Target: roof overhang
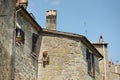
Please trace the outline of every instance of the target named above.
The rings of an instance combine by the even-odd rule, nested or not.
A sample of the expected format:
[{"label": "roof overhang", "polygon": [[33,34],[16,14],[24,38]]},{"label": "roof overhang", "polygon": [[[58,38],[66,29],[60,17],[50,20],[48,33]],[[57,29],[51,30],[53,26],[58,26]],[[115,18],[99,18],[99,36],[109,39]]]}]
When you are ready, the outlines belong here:
[{"label": "roof overhang", "polygon": [[21,15],[29,22],[30,22],[31,25],[39,32],[43,29],[41,27],[36,21],[28,12],[24,7],[20,7],[21,10],[20,11]]},{"label": "roof overhang", "polygon": [[103,43],[98,42],[94,42],[92,43],[94,46],[103,45],[106,47],[107,47],[108,43],[102,42]]},{"label": "roof overhang", "polygon": [[99,57],[99,60],[102,60],[104,57],[103,56],[93,45],[85,36],[82,36],[81,41],[82,39],[82,41],[93,53],[98,59]]}]

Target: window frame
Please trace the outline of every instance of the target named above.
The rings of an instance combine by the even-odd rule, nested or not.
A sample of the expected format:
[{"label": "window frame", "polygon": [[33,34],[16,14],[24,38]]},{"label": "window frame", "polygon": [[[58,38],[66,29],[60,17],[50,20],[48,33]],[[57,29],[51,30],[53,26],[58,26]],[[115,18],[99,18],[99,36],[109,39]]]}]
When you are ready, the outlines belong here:
[{"label": "window frame", "polygon": [[93,54],[87,49],[86,50],[86,55],[87,67],[88,74],[94,78],[95,78],[95,59]]},{"label": "window frame", "polygon": [[25,32],[21,29],[17,28],[15,29],[16,33],[15,38],[15,42],[17,46],[23,46],[25,43]]},{"label": "window frame", "polygon": [[37,41],[39,37],[39,35],[35,33],[32,33],[32,50],[31,48],[32,54],[31,53],[32,57],[36,58],[37,57],[38,57],[37,45]]}]

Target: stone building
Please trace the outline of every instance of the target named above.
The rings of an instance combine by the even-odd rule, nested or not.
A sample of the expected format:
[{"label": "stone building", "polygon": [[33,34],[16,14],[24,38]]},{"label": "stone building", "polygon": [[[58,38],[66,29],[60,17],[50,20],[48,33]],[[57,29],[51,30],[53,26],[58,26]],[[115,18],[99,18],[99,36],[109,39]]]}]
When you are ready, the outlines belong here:
[{"label": "stone building", "polygon": [[26,8],[27,6],[27,2],[23,2],[26,0],[17,0],[17,2],[14,0],[9,1],[7,0],[1,0],[0,3],[0,33],[0,80],[62,80],[77,80],[81,79],[82,80],[87,80],[85,79],[91,80],[96,79],[94,80],[99,80],[99,65],[98,60],[101,60],[103,57],[97,50],[89,41],[86,37],[81,35],[70,33],[58,31],[56,29],[56,22],[57,14],[56,10],[53,10],[47,11],[46,16],[47,27],[46,29],[42,29],[40,25],[35,21],[34,16],[27,12]]},{"label": "stone building", "polygon": [[90,42],[85,36],[77,34],[60,31],[58,31],[56,27],[57,23],[57,11],[55,10],[48,10],[46,13],[46,28],[44,29],[36,22],[34,16],[26,10],[28,4],[26,0],[14,0],[8,1],[10,0],[0,0],[0,80],[119,80],[120,76],[120,66],[108,61],[108,47],[107,49],[108,44],[103,41],[102,36],[100,37],[99,42],[93,43]]},{"label": "stone building", "polygon": [[99,42],[94,42],[93,44],[96,48],[104,57],[104,59],[100,61],[99,60],[100,70],[100,74],[101,80],[107,80],[108,74],[107,70],[108,72],[107,68],[108,70],[108,47],[107,49],[108,44],[104,42],[102,36],[100,36]]},{"label": "stone building", "polygon": [[[0,0],[0,80],[10,80],[12,75],[10,74],[12,74],[11,70],[12,72],[12,67],[11,63],[12,64],[13,44],[13,37],[14,39],[13,35],[15,24],[14,25],[15,17],[14,19],[15,7],[15,1],[13,0],[6,2],[5,0]],[[5,7],[8,6],[10,7]]]},{"label": "stone building", "polygon": [[14,56],[14,67],[13,65],[14,71],[14,80],[36,80],[37,78],[37,73],[38,69],[37,64],[38,66],[37,58],[39,53],[40,43],[41,43],[39,37],[41,29],[42,30],[41,28],[30,14],[22,7],[15,11],[19,11],[15,14],[17,15],[16,18],[16,23],[15,21],[16,25],[15,32],[16,33],[14,37],[15,37],[15,41],[13,42],[15,42],[14,51],[15,51]]},{"label": "stone building", "polygon": [[[38,80],[91,80],[96,79],[94,80],[99,80],[99,65],[98,60],[102,59],[103,57],[89,41],[86,37],[81,35],[70,33],[58,31],[56,29],[56,18],[57,14],[56,10],[50,10],[46,12],[46,29],[43,29],[43,30],[40,36],[41,36],[42,40],[41,39],[41,44],[39,56],[38,65]],[[48,64],[47,62],[44,66],[44,61],[43,61],[45,52],[46,54],[46,62],[49,55]]]},{"label": "stone building", "polygon": [[[37,80],[38,68],[37,66],[38,64],[37,58],[39,53],[40,40],[38,36],[40,32],[42,29],[30,14],[26,11],[25,6],[27,3],[18,3],[21,4],[16,6],[16,0],[0,0],[0,80]],[[23,6],[21,5],[23,4]]]},{"label": "stone building", "polygon": [[101,37],[100,35],[99,42],[94,42],[93,44],[96,49],[103,55],[104,59],[100,61],[99,60],[100,74],[100,80],[120,80],[120,64],[114,64],[111,59],[111,61],[108,60],[108,43],[104,42],[102,35]]},{"label": "stone building", "polygon": [[115,64],[111,61],[113,60],[109,61],[108,66],[108,71],[109,69],[108,73],[109,71],[109,76],[108,80],[120,80],[120,64]]}]

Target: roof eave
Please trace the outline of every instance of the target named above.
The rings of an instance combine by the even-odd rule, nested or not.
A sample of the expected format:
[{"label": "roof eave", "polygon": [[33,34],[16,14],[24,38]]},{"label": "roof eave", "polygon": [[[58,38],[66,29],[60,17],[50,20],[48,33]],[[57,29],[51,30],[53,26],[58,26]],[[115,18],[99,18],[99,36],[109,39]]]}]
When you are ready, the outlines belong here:
[{"label": "roof eave", "polygon": [[85,36],[82,36],[81,41],[82,39],[82,41],[93,53],[98,59],[99,57],[99,60],[102,60],[104,57],[102,55],[91,43]]},{"label": "roof eave", "polygon": [[24,7],[20,7],[22,10],[20,12],[25,19],[26,17],[26,21],[27,19],[33,27],[39,32],[43,30],[42,29],[41,26],[37,23],[35,19],[33,19],[33,18]]}]

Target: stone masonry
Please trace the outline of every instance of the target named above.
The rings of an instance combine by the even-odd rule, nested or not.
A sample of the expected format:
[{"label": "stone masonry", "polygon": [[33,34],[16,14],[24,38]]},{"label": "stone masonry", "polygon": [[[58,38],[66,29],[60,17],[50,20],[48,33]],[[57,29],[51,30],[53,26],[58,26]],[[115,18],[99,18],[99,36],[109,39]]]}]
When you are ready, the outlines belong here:
[{"label": "stone masonry", "polygon": [[[38,67],[37,64],[37,57],[33,57],[32,54],[32,33],[39,34],[40,30],[40,27],[32,17],[25,9],[24,7],[23,7],[16,9],[15,5],[16,1],[17,0],[0,0],[0,80],[36,80],[37,78]],[[25,35],[24,36],[24,44],[22,45],[17,45],[16,42],[16,29],[19,28],[23,31]],[[39,50],[39,46],[41,45],[36,45],[38,50],[36,50],[38,54]],[[37,44],[40,44],[40,38],[38,42],[37,40]],[[23,37],[22,35],[21,37]]]},{"label": "stone masonry", "polygon": [[100,72],[100,80],[120,80],[120,64],[114,64],[114,61],[113,63],[111,59],[109,62],[108,57],[108,43],[104,42],[103,38],[102,37],[101,35],[99,41],[100,42],[96,42],[92,44],[96,47],[96,48],[104,57],[104,59],[100,61],[99,60]]},{"label": "stone masonry", "polygon": [[[56,29],[56,22],[57,14],[56,10],[48,10],[46,13],[46,29],[42,29],[44,30],[41,33],[41,41],[42,39],[41,43],[39,56],[38,63],[38,80],[99,80],[99,73],[100,73],[98,60],[101,56],[102,59],[102,55],[100,55],[100,54],[84,36],[76,34],[64,32],[58,31]],[[94,58],[95,64],[94,62],[95,70],[95,75],[94,77],[89,75],[88,72],[88,64],[86,58],[87,58],[86,54],[87,54],[86,50],[88,49],[93,55],[94,53]],[[45,66],[44,59],[44,55],[43,57],[44,52],[48,52],[45,54],[47,55],[49,64],[46,64]],[[99,58],[98,56],[99,54]]]},{"label": "stone masonry", "polygon": [[[93,80],[93,78],[92,77],[88,75],[87,70],[86,53],[86,49],[87,47],[83,44],[79,38],[69,37],[62,35],[50,33],[42,33],[42,41],[40,51],[38,65],[38,80]],[[43,67],[42,58],[43,57],[42,54],[45,51],[49,52],[48,53],[50,62],[45,68]],[[99,59],[95,58],[95,80],[99,80],[99,71],[98,60]]]},{"label": "stone masonry", "polygon": [[108,68],[109,72],[108,70],[109,74],[109,78],[107,79],[112,80],[120,80],[120,64],[115,64],[111,61],[113,60],[109,61],[108,66]]},{"label": "stone masonry", "polygon": [[102,36],[100,36],[99,42],[96,42],[92,44],[96,47],[96,48],[104,57],[104,59],[100,61],[99,60],[100,72],[100,78],[101,76],[100,80],[105,80],[103,79],[108,80],[107,78],[109,77],[108,72],[108,46],[107,48],[108,44],[104,42]]},{"label": "stone masonry", "polygon": [[[21,27],[21,30],[23,30],[25,34],[25,40],[24,45],[20,46],[18,46],[16,45],[14,50],[15,50],[14,65],[14,71],[15,69],[14,74],[14,79],[17,80],[36,80],[37,76],[38,67],[37,66],[37,58],[33,58],[32,55],[32,35],[33,33],[38,34],[38,31],[33,27],[29,21],[29,19],[25,17],[29,14],[25,13],[22,13],[26,11],[22,10],[18,12],[17,17],[17,24],[18,22]],[[39,48],[39,45],[36,47]],[[38,42],[37,42],[38,44],[40,43]],[[38,51],[39,53],[39,50]]]},{"label": "stone masonry", "polygon": [[12,68],[13,62],[12,64],[13,57],[13,53],[14,55],[13,50],[14,49],[13,46],[14,45],[13,42],[14,37],[13,39],[14,34],[15,20],[15,7],[14,3],[15,5],[15,0],[0,0],[0,80],[10,80],[12,77]]}]

